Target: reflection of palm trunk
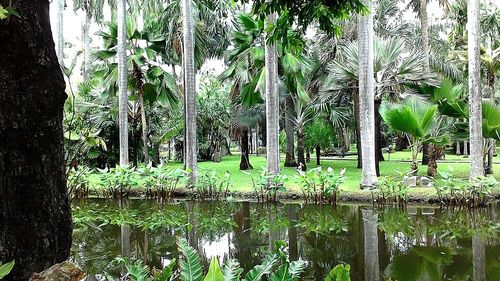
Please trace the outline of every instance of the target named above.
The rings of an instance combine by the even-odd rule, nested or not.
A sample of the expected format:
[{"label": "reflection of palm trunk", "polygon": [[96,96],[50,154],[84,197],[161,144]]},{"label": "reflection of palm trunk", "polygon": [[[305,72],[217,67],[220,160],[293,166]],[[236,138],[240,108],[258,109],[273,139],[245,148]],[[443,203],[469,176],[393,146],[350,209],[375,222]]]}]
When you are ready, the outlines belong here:
[{"label": "reflection of palm trunk", "polygon": [[373,210],[366,209],[362,209],[363,228],[364,238],[364,263],[365,281],[379,281],[379,266],[378,243],[377,220],[377,214],[375,214]]},{"label": "reflection of palm trunk", "polygon": [[482,281],[486,280],[486,265],[485,240],[481,237],[476,234],[472,236],[472,244],[473,266],[473,281]]},{"label": "reflection of palm trunk", "polygon": [[149,239],[148,231],[146,228],[144,231],[144,239],[143,256],[143,260],[144,264],[147,264],[148,260],[149,241]]},{"label": "reflection of palm trunk", "polygon": [[187,238],[189,245],[195,249],[198,249],[197,230],[196,224],[197,226],[196,218],[194,214],[195,202],[191,201],[187,202],[188,220],[188,224],[192,227],[188,227],[188,233]]},{"label": "reflection of palm trunk", "polygon": [[130,243],[130,231],[131,233],[130,226],[128,225],[121,225],[121,253],[122,257],[130,257],[131,246]]},{"label": "reflection of palm trunk", "polygon": [[290,224],[288,230],[288,237],[289,241],[288,245],[289,249],[289,257],[290,261],[294,261],[298,259],[298,245],[297,230],[296,226],[297,218],[296,209],[296,205],[289,204],[288,207],[288,218],[290,222]]},{"label": "reflection of palm trunk", "polygon": [[271,226],[269,230],[269,250],[272,251],[274,250],[274,245],[277,240],[279,240],[279,229],[276,229],[275,222],[276,224],[276,217],[275,219],[276,213],[275,215],[276,209],[276,208],[271,206],[271,211],[270,209],[269,216],[270,226]]}]

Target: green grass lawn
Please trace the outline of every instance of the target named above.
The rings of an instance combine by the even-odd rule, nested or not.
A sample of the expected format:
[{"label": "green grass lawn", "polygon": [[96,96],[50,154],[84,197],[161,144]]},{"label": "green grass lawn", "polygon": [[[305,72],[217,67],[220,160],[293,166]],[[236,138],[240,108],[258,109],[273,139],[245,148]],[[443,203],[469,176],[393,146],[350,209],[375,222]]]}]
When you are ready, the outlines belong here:
[{"label": "green grass lawn", "polygon": [[[263,168],[266,164],[266,157],[250,155],[250,161],[254,168],[252,171],[239,171],[239,164],[240,158],[238,154],[224,157],[220,163],[208,162],[200,162],[199,167],[200,173],[204,173],[214,171],[221,174],[225,173],[226,171],[231,173],[232,191],[247,192],[253,191],[252,177],[257,180]],[[343,191],[355,193],[359,191],[359,184],[361,176],[361,170],[356,168],[357,164],[356,157],[336,160],[321,160],[321,166],[325,168],[331,167],[337,171],[346,167],[346,182],[340,187]],[[410,170],[410,163],[400,161],[403,160],[410,160],[411,157],[409,152],[392,153],[390,159],[385,155],[386,161],[380,163],[381,176],[397,176]],[[438,170],[448,170],[452,168],[456,176],[467,180],[469,171],[469,163],[438,163]],[[288,176],[289,180],[286,185],[288,190],[299,192],[300,188],[295,182],[295,177],[298,174],[296,168],[287,168],[282,166],[282,172]],[[455,160],[468,161],[468,159],[460,156],[451,155],[447,155],[446,160]],[[496,178],[500,178],[500,164],[495,164],[494,169]],[[432,189],[416,189],[412,192],[423,192],[427,193],[435,191]],[[421,166],[419,172],[420,175],[426,175],[427,167]],[[312,168],[317,167],[315,159],[311,159],[311,163],[308,164],[308,168]],[[169,163],[168,166],[182,168],[182,163]],[[282,157],[282,165],[284,161],[284,157]]]}]

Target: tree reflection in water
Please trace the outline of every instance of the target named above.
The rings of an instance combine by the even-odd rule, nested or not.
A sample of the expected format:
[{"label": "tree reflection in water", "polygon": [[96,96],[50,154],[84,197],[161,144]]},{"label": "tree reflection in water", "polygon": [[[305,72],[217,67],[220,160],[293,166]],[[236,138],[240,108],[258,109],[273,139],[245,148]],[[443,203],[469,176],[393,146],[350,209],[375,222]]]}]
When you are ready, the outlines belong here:
[{"label": "tree reflection in water", "polygon": [[288,243],[288,253],[290,260],[304,259],[307,263],[307,269],[303,276],[303,280],[320,280],[335,264],[346,263],[351,264],[351,277],[353,281],[376,280],[385,280],[391,277],[395,280],[495,280],[500,273],[500,245],[499,224],[496,219],[497,205],[478,211],[426,208],[399,209],[391,208],[375,209],[370,206],[340,205],[336,207],[326,206],[286,204],[282,205],[269,205],[244,202],[227,203],[215,202],[172,202],[161,205],[143,200],[133,200],[120,204],[112,201],[98,200],[87,200],[74,203],[73,214],[75,227],[72,258],[82,266],[89,275],[89,280],[97,279],[104,272],[118,276],[121,269],[110,262],[117,256],[129,256],[133,259],[141,259],[151,267],[161,268],[165,262],[178,257],[175,236],[184,236],[200,253],[206,269],[211,258],[217,255],[222,260],[230,258],[238,259],[245,271],[259,263],[275,240],[283,240]]}]

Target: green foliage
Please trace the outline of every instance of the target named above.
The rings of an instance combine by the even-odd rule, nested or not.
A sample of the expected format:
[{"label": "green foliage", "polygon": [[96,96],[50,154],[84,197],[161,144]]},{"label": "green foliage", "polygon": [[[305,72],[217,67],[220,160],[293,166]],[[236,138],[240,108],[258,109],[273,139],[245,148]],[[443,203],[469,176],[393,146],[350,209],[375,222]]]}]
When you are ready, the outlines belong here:
[{"label": "green foliage", "polygon": [[324,280],[327,281],[350,281],[350,265],[346,264],[348,265],[338,265],[336,266],[332,269]]},{"label": "green foliage", "polygon": [[217,174],[214,170],[210,172],[199,174],[195,187],[196,189],[196,197],[203,199],[218,199],[227,197],[230,193],[229,189],[231,185],[230,183],[231,175],[228,171],[222,175]]},{"label": "green foliage", "polygon": [[223,272],[224,280],[227,281],[239,281],[243,270],[240,266],[238,261],[234,259],[229,259],[223,267]]},{"label": "green foliage", "polygon": [[274,40],[286,40],[286,32],[291,26],[296,25],[303,33],[311,23],[318,22],[321,30],[327,32],[331,35],[339,35],[340,31],[339,20],[344,19],[353,14],[366,11],[361,1],[357,0],[353,1],[338,1],[316,0],[285,0],[273,1],[259,0],[255,1],[243,0],[238,0],[244,3],[252,3],[252,12],[257,15],[263,20],[269,15],[275,12],[279,13],[280,17],[272,28],[270,26],[271,36]]},{"label": "green foliage", "polygon": [[409,189],[407,185],[402,180],[392,176],[388,176],[384,177],[379,177],[377,181],[378,202],[382,204],[396,204],[400,206],[404,206],[408,201],[408,195]]},{"label": "green foliage", "polygon": [[342,169],[337,175],[331,166],[325,172],[321,166],[316,168],[307,170],[306,172],[300,171],[298,176],[296,176],[296,183],[300,185],[306,202],[310,200],[316,203],[323,203],[336,204],[338,194],[340,185],[345,181],[345,169]]},{"label": "green foliage", "polygon": [[2,262],[0,262],[0,279],[2,279],[10,273],[14,267],[15,263],[15,261],[12,261],[5,264],[2,264]]},{"label": "green foliage", "polygon": [[203,281],[225,281],[224,275],[222,271],[221,270],[217,257],[213,257],[211,261],[208,272]]},{"label": "green foliage", "polygon": [[[113,168],[99,169],[96,172],[87,167],[79,167],[79,169],[70,169],[68,177],[68,186],[74,197],[85,197],[92,193],[104,197],[127,197],[131,191],[146,190],[146,196],[166,199],[172,197],[177,190],[179,186],[184,184],[187,179],[187,174],[185,170],[169,168],[163,165],[155,166],[150,164],[146,165],[141,164],[137,167],[133,167],[129,165],[119,166]],[[99,194],[100,190],[103,193]]]},{"label": "green foliage", "polygon": [[[259,281],[264,279],[274,281],[296,281],[300,280],[300,275],[305,271],[306,265],[305,261],[301,260],[289,262],[288,255],[286,248],[287,244],[283,241],[276,240],[274,250],[266,255],[261,264],[255,266],[246,274],[244,279],[239,279],[243,270],[236,260],[228,260],[221,270],[217,257],[212,258],[209,268],[205,276],[203,278],[203,267],[199,255],[188,243],[184,238],[177,238],[177,245],[182,256],[178,264],[178,271],[174,271],[175,259],[170,262],[163,270],[150,269],[139,260],[131,263],[128,259],[119,257],[115,259],[116,263],[124,265],[127,271],[124,277],[128,280],[138,281],[151,280],[156,281],[177,280],[179,276],[181,280],[190,281],[200,280],[207,281]],[[340,281],[349,281],[349,265],[340,265],[333,268],[325,280]],[[108,275],[108,280],[115,280]]]},{"label": "green foliage", "polygon": [[183,257],[179,261],[180,275],[183,281],[203,281],[203,269],[199,255],[193,248],[189,246],[187,240],[183,238],[178,238],[177,243],[179,250]]},{"label": "green foliage", "polygon": [[449,171],[438,171],[441,178],[436,184],[435,187],[439,200],[441,204],[456,205],[460,205],[470,207],[478,207],[485,206],[488,198],[492,195],[492,190],[498,187],[498,181],[493,177],[478,177],[469,181],[465,181],[457,177],[453,173],[453,169],[449,168]]},{"label": "green foliage", "polygon": [[281,194],[286,192],[285,182],[287,182],[288,178],[285,174],[279,173],[272,173],[268,172],[266,167],[263,167],[260,175],[257,181],[255,181],[252,176],[253,188],[257,195],[259,200],[262,200],[262,202],[278,202],[280,192]]}]

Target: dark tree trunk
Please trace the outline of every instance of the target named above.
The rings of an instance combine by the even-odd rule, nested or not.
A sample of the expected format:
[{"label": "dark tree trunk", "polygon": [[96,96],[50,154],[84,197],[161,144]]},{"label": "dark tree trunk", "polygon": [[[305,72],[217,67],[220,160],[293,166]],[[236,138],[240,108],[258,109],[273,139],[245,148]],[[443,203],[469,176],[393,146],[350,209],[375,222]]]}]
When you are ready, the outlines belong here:
[{"label": "dark tree trunk", "polygon": [[437,174],[437,160],[439,152],[439,151],[436,145],[432,144],[429,144],[428,147],[428,162],[427,175],[431,177],[435,177]]},{"label": "dark tree trunk", "polygon": [[429,148],[429,144],[423,144],[422,149],[422,165],[428,165],[429,163],[429,152],[430,154]]},{"label": "dark tree trunk", "polygon": [[407,150],[410,144],[409,145],[409,141],[407,135],[403,133],[401,133],[396,137],[395,150],[396,151],[402,151]]},{"label": "dark tree trunk", "polygon": [[316,149],[316,163],[319,167],[321,165],[320,163],[321,153],[321,149],[319,145],[317,145],[315,149]]},{"label": "dark tree trunk", "polygon": [[286,105],[287,107],[286,111],[285,126],[286,139],[287,143],[286,152],[286,156],[284,166],[287,167],[296,167],[297,163],[295,159],[294,134],[294,128],[292,119],[293,117],[293,102],[289,96],[286,101]]},{"label": "dark tree trunk", "polygon": [[360,169],[362,168],[362,156],[361,151],[362,147],[360,143],[360,133],[359,114],[360,114],[359,109],[359,94],[356,90],[353,94],[354,113],[355,117],[355,124],[356,130],[355,128],[356,138],[357,158],[357,168]]},{"label": "dark tree trunk", "polygon": [[249,132],[247,128],[246,128],[242,130],[240,138],[241,138],[241,153],[240,170],[246,170],[253,169],[253,168],[249,161],[249,147],[248,134]]},{"label": "dark tree trunk", "polygon": [[53,264],[64,261],[69,256],[72,239],[72,222],[66,187],[63,146],[63,107],[66,97],[64,79],[55,53],[49,18],[49,2],[45,0],[14,1],[16,10],[22,17],[11,16],[10,20],[0,20],[0,132],[0,261],[5,262],[15,260],[16,264],[12,272],[3,280],[28,280],[33,272],[39,272]]},{"label": "dark tree trunk", "polygon": [[304,131],[303,127],[299,127],[297,131],[297,154],[298,152],[297,158],[299,167],[302,171],[306,171],[307,168],[305,156],[305,138]]},{"label": "dark tree trunk", "polygon": [[381,121],[382,119],[379,111],[381,104],[382,101],[379,99],[375,99],[375,144],[376,148],[375,153],[376,175],[380,177],[380,172],[379,163],[380,161],[384,161],[384,157],[382,151],[382,130]]}]

